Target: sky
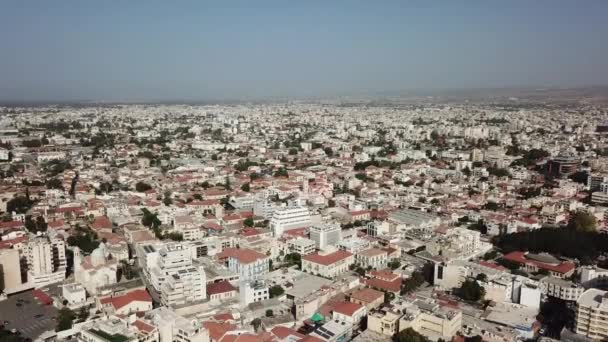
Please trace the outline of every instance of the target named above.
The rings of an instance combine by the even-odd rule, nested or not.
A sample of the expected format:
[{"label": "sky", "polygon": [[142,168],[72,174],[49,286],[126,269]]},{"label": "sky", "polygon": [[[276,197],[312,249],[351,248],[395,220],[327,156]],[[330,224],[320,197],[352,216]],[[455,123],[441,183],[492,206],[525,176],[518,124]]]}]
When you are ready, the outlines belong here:
[{"label": "sky", "polygon": [[569,87],[608,84],[608,0],[564,1],[554,0],[366,1],[295,0],[203,1],[110,0],[98,1],[0,0],[0,101],[137,101],[247,99],[277,97],[335,96],[408,92],[418,90],[523,87]]}]

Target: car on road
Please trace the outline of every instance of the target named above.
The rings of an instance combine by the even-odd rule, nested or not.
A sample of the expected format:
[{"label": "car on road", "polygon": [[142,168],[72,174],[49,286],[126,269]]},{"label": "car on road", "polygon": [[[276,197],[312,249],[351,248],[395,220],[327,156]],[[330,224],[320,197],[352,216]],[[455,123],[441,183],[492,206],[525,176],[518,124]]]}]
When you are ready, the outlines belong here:
[{"label": "car on road", "polygon": [[37,314],[33,317],[35,318],[39,318],[44,317],[44,314]]}]

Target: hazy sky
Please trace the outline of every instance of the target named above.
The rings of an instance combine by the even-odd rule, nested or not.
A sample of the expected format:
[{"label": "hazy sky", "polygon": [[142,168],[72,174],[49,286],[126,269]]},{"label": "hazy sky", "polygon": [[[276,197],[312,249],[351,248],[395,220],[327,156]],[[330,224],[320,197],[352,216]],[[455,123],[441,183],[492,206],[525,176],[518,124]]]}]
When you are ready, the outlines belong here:
[{"label": "hazy sky", "polygon": [[530,86],[608,85],[608,0],[436,1],[328,1],[256,1],[124,1],[0,0],[0,100],[128,100],[217,99],[250,97],[338,95],[424,89]]}]

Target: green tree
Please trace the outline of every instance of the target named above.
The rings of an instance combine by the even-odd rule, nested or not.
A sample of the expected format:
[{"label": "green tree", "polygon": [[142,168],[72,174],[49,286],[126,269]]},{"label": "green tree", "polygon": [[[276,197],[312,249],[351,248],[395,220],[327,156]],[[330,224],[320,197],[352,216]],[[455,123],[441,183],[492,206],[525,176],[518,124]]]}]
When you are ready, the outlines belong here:
[{"label": "green tree", "polygon": [[270,298],[272,298],[280,296],[284,293],[284,289],[279,285],[273,285],[269,290],[269,294]]},{"label": "green tree", "polygon": [[74,320],[76,317],[75,313],[73,311],[66,307],[63,308],[58,311],[57,321],[57,325],[55,330],[58,331],[68,330],[68,329],[72,328]]},{"label": "green tree", "polygon": [[465,300],[472,301],[478,301],[484,298],[485,294],[485,289],[479,285],[477,281],[472,279],[468,279],[462,283],[461,287],[459,288],[457,292],[460,297]]},{"label": "green tree", "polygon": [[401,265],[401,263],[397,260],[393,260],[388,263],[389,268],[391,268],[391,270],[394,270],[400,267]]},{"label": "green tree", "polygon": [[251,321],[251,325],[253,326],[255,332],[257,333],[257,332],[261,326],[262,322],[260,318],[256,318]]},{"label": "green tree", "polygon": [[266,310],[265,316],[268,317],[273,317],[274,315],[273,310],[271,309],[267,309],[269,310]]},{"label": "green tree", "polygon": [[407,328],[407,329],[401,331],[396,334],[392,337],[393,342],[429,342],[429,340],[425,337],[411,328]]},{"label": "green tree", "polygon": [[246,183],[241,186],[241,190],[245,192],[250,192],[250,184],[248,183]]},{"label": "green tree", "polygon": [[252,227],[254,226],[254,222],[253,218],[248,218],[243,221],[243,224],[248,227]]},{"label": "green tree", "polygon": [[576,231],[585,232],[592,232],[596,231],[597,227],[597,221],[594,215],[586,211],[578,211],[571,216],[568,222],[568,228]]},{"label": "green tree", "polygon": [[148,184],[140,181],[136,183],[135,188],[137,192],[144,192],[148,191],[153,188]]}]

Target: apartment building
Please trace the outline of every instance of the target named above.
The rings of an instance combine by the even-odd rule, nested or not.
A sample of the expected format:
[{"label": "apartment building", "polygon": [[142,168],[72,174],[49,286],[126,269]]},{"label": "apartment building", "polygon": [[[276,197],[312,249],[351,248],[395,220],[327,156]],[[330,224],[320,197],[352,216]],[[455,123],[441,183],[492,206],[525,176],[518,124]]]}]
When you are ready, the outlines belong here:
[{"label": "apartment building", "polygon": [[298,207],[293,207],[281,208],[274,211],[270,220],[270,229],[272,230],[275,237],[280,237],[286,231],[293,229],[307,227],[311,226],[311,219],[309,210],[305,207]]},{"label": "apartment building", "polygon": [[314,241],[316,245],[317,249],[325,249],[332,245],[336,245],[341,239],[341,227],[337,224],[331,224],[327,223],[325,224],[312,226],[310,229],[310,239]]},{"label": "apartment building", "polygon": [[579,334],[595,340],[604,340],[608,339],[608,292],[597,289],[589,289],[581,295],[577,301],[577,306],[575,314],[575,332]]}]

